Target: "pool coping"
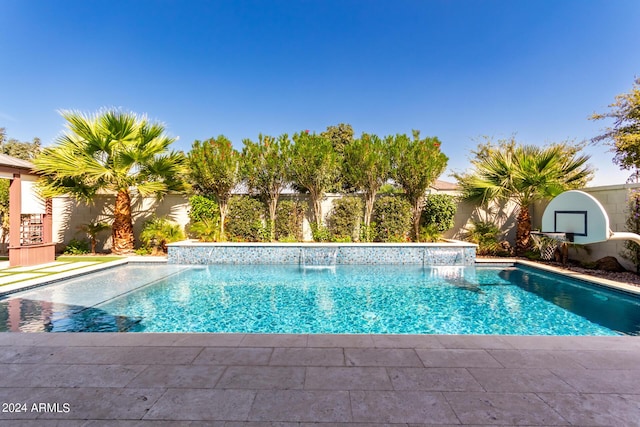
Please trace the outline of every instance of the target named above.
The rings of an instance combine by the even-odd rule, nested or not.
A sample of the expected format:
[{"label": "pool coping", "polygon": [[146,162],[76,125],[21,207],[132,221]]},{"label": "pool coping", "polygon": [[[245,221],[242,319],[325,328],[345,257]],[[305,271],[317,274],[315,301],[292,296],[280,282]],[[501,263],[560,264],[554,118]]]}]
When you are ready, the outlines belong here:
[{"label": "pool coping", "polygon": [[506,264],[521,265],[571,278],[580,281],[605,288],[611,288],[611,289],[636,296],[640,296],[640,287],[604,278],[596,277],[555,266],[533,262],[533,261],[514,258],[480,258],[476,260],[476,265],[502,265]]}]

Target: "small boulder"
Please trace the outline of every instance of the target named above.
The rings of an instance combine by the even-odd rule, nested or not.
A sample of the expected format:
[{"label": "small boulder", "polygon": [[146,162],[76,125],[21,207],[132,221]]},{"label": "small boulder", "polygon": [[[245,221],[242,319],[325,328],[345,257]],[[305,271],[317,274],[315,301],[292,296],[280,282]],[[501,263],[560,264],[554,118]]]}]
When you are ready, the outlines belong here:
[{"label": "small boulder", "polygon": [[609,272],[622,272],[626,271],[625,269],[614,256],[608,256],[600,259],[596,261],[595,265],[597,269]]}]

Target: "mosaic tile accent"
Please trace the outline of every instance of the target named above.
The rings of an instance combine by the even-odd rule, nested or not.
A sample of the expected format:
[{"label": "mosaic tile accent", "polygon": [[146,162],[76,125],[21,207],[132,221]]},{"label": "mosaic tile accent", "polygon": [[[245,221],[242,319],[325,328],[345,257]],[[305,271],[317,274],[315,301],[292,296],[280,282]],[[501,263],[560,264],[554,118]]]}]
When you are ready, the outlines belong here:
[{"label": "mosaic tile accent", "polygon": [[338,265],[348,264],[369,265],[475,265],[476,245],[462,243],[428,244],[264,244],[247,244],[180,242],[168,245],[168,264],[199,264],[203,265],[214,264],[281,264],[330,265],[334,263]]}]

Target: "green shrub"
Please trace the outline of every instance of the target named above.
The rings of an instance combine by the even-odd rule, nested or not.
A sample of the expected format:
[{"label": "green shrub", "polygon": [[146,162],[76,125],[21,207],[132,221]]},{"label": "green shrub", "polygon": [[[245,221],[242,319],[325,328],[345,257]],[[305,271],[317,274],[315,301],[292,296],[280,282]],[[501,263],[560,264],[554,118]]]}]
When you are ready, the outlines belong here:
[{"label": "green shrub", "polygon": [[189,200],[190,209],[188,214],[191,222],[193,223],[205,220],[214,220],[219,221],[220,214],[218,204],[212,199],[199,195],[194,195]]},{"label": "green shrub", "polygon": [[374,204],[373,220],[376,224],[375,233],[377,241],[386,242],[403,242],[409,240],[409,235],[412,224],[411,204],[403,198],[394,196],[381,196]]},{"label": "green shrub", "polygon": [[328,228],[324,226],[318,226],[315,222],[311,222],[310,225],[312,233],[313,240],[317,242],[329,242],[331,239],[331,234]]},{"label": "green shrub", "polygon": [[140,235],[140,239],[144,246],[152,249],[152,254],[167,253],[167,243],[179,241],[185,238],[184,233],[180,225],[164,217],[154,218],[145,221]]},{"label": "green shrub", "polygon": [[[639,234],[640,232],[640,191],[637,189],[630,191],[627,201],[625,229],[628,232]],[[636,273],[640,273],[640,245],[632,241],[626,241],[624,244],[624,248],[621,254],[623,258],[627,259],[635,265],[636,269]]]},{"label": "green shrub", "polygon": [[277,204],[275,227],[276,240],[281,241],[285,241],[290,242],[303,240],[303,222],[305,213],[307,209],[307,204],[303,202],[299,202],[290,200],[282,200]]},{"label": "green shrub", "polygon": [[219,219],[211,219],[206,218],[195,222],[191,222],[188,227],[188,232],[200,241],[207,242],[215,242],[220,240],[220,224]]},{"label": "green shrub", "polygon": [[327,224],[332,240],[346,242],[355,241],[359,240],[359,227],[363,213],[363,205],[362,200],[358,197],[344,197],[334,201],[332,209],[329,214],[327,220]]},{"label": "green shrub", "polygon": [[190,222],[188,226],[188,230],[189,234],[201,241],[209,242],[218,241],[220,233],[220,214],[218,204],[213,200],[207,197],[199,195],[194,195],[189,200],[189,214]]},{"label": "green shrub", "polygon": [[151,255],[152,251],[153,250],[149,247],[144,246],[139,248],[134,251],[136,255],[140,256]]},{"label": "green shrub", "polygon": [[446,194],[429,194],[426,198],[421,217],[421,226],[430,226],[432,230],[442,233],[450,229],[454,226],[454,217],[457,209],[457,205],[454,197]]},{"label": "green shrub", "polygon": [[430,224],[421,226],[420,231],[420,242],[438,242],[441,238],[442,234],[439,230],[438,226],[435,224]]},{"label": "green shrub", "polygon": [[372,221],[368,228],[363,224],[360,225],[360,239],[358,239],[362,242],[372,242],[376,240],[376,235],[377,225],[376,223]]},{"label": "green shrub", "polygon": [[89,242],[85,239],[79,240],[74,238],[70,240],[65,249],[63,253],[67,255],[77,255],[88,254],[90,249],[89,248]]},{"label": "green shrub", "polygon": [[229,202],[229,209],[226,220],[225,231],[228,239],[232,241],[247,241],[254,242],[261,241],[265,233],[265,226],[264,222],[265,212],[265,207],[263,203],[255,198],[247,196],[232,196]]}]

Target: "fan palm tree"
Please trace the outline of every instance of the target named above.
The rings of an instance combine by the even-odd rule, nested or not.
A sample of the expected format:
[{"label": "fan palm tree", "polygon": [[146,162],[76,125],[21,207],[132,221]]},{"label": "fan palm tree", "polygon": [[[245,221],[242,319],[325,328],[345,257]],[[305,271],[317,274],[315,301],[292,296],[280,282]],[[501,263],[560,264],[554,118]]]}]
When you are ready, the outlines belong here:
[{"label": "fan palm tree", "polygon": [[493,200],[507,200],[515,202],[518,206],[516,240],[516,253],[521,254],[529,248],[530,243],[531,221],[530,209],[535,201],[554,197],[567,190],[583,187],[592,178],[593,170],[587,163],[589,156],[579,154],[581,146],[572,146],[568,144],[555,144],[544,147],[529,145],[516,145],[514,141],[502,142],[497,148],[489,144],[483,145],[475,152],[476,158],[471,161],[474,169],[471,173],[454,175],[460,184],[464,199],[485,206]]},{"label": "fan palm tree", "polygon": [[116,194],[112,227],[112,252],[119,254],[131,253],[134,248],[131,199],[131,190],[136,188],[139,195],[143,197],[154,195],[160,197],[171,190],[182,190],[184,185],[180,177],[184,167],[184,154],[169,150],[169,145],[175,140],[165,135],[163,124],[149,122],[146,117],[115,110],[105,110],[90,116],[76,111],[62,111],[61,114],[67,122],[67,132],[57,139],[57,145],[46,149],[34,160],[35,169],[44,176],[40,186],[43,196],[48,197],[65,194],[88,203],[92,201],[98,192],[112,192]]},{"label": "fan palm tree", "polygon": [[97,245],[97,236],[100,232],[105,230],[109,228],[108,224],[101,222],[96,222],[92,221],[86,224],[83,224],[77,227],[79,231],[81,231],[85,233],[89,236],[91,248],[91,254],[95,254]]}]

